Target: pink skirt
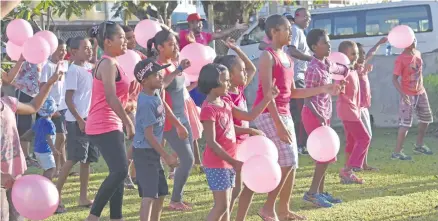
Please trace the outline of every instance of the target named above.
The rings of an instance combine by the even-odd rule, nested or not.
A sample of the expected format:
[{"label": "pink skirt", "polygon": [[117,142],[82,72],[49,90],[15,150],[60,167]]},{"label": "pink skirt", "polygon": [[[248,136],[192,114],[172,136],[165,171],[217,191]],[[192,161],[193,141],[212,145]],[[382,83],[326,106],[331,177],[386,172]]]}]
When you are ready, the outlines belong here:
[{"label": "pink skirt", "polygon": [[198,108],[190,96],[185,101],[185,110],[186,116],[188,116],[189,123],[192,131],[193,140],[197,140],[201,138],[202,136],[203,129],[202,125],[200,121],[200,113],[198,112]]}]

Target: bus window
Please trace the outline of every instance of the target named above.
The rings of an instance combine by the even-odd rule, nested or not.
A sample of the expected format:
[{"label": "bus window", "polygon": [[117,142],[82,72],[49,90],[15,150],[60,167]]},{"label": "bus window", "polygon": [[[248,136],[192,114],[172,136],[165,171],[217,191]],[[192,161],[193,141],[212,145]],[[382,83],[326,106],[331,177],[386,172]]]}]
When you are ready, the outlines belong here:
[{"label": "bus window", "polygon": [[333,34],[332,33],[331,29],[331,19],[323,19],[313,18],[312,16],[313,22],[313,28],[321,29],[325,30],[328,34],[329,35]]},{"label": "bus window", "polygon": [[366,29],[366,33],[368,36],[383,35],[388,34],[391,29],[395,26],[403,24],[408,25],[416,32],[428,32],[432,31],[431,19],[430,10],[430,6],[426,5],[421,5],[417,6],[401,7],[368,10],[366,12],[365,19]]},{"label": "bus window", "polygon": [[335,36],[352,35],[356,34],[358,32],[357,23],[357,17],[355,16],[343,16],[341,17],[335,17],[334,22],[334,34]]}]

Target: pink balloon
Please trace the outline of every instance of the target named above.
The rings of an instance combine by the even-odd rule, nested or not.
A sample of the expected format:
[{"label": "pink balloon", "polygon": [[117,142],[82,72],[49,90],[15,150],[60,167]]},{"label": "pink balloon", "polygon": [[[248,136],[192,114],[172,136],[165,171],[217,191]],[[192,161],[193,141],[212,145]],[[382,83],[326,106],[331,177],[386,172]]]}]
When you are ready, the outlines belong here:
[{"label": "pink balloon", "polygon": [[43,220],[53,215],[57,208],[59,203],[59,195],[55,185],[48,179],[40,175],[27,175],[16,180],[13,186],[12,191],[12,201],[18,213],[28,219],[35,220]]},{"label": "pink balloon", "polygon": [[58,39],[55,34],[50,31],[46,31],[41,31],[36,33],[35,36],[39,36],[43,38],[49,43],[50,47],[50,54],[52,54],[57,50],[58,44]]},{"label": "pink balloon", "polygon": [[252,157],[260,155],[265,156],[272,160],[273,162],[277,162],[279,157],[277,148],[273,142],[269,139],[263,136],[251,136],[246,139],[238,146],[236,155],[236,159],[240,161],[245,162]]},{"label": "pink balloon", "polygon": [[242,179],[245,185],[251,190],[257,193],[267,193],[272,191],[279,185],[281,178],[281,169],[278,163],[267,157],[259,155],[260,156],[254,156],[243,163],[241,174],[242,174]]},{"label": "pink balloon", "polygon": [[208,46],[203,45],[199,43],[191,43],[183,48],[181,52],[179,57],[180,61],[187,59],[190,61],[191,65],[190,67],[184,70],[185,74],[193,76],[190,79],[196,78],[195,82],[196,81],[203,66],[204,66],[209,63],[212,63],[214,59],[211,54],[211,51]]},{"label": "pink balloon", "polygon": [[206,46],[207,48],[207,53],[209,56],[209,58],[208,59],[212,61],[210,62],[213,62],[217,55],[215,51],[212,47]]},{"label": "pink balloon", "polygon": [[350,61],[346,55],[340,52],[333,52],[329,55],[328,59],[333,62],[345,65],[349,65],[350,63]]},{"label": "pink balloon", "polygon": [[6,50],[7,54],[11,59],[13,61],[18,61],[21,55],[23,50],[22,47],[16,45],[12,42],[10,41],[8,41],[6,45]]},{"label": "pink balloon", "polygon": [[395,27],[389,32],[388,39],[389,43],[393,46],[397,48],[404,49],[412,45],[415,39],[415,34],[414,32],[409,26],[405,25],[399,25]]},{"label": "pink balloon", "polygon": [[135,79],[134,74],[134,70],[137,63],[141,61],[141,58],[139,54],[132,50],[127,50],[127,52],[126,53],[122,55],[117,57],[116,59],[126,74],[132,78],[133,81]]},{"label": "pink balloon", "polygon": [[16,45],[19,46],[23,46],[23,45],[27,40],[33,36],[33,31],[32,27],[29,22],[23,19],[15,19],[9,23],[7,27],[6,32],[8,39]]},{"label": "pink balloon", "polygon": [[140,21],[136,26],[134,30],[136,40],[138,44],[144,48],[147,48],[147,41],[155,36],[158,32],[162,30],[162,29],[159,23],[155,21],[149,19],[145,19],[145,20]]},{"label": "pink balloon", "polygon": [[340,141],[339,137],[335,131],[331,127],[327,126],[321,126],[314,130],[309,136],[307,142],[307,146],[309,154],[314,160],[321,162],[326,162],[331,160],[336,157],[339,151],[340,145]]},{"label": "pink balloon", "polygon": [[189,81],[189,86],[191,82],[197,82],[198,80],[199,74],[198,76],[194,75],[190,75],[186,73],[185,72],[184,70],[185,75],[185,79],[188,83]]},{"label": "pink balloon", "polygon": [[50,46],[48,42],[43,38],[39,36],[33,36],[33,37],[27,40],[23,46],[23,55],[26,60],[27,61],[33,64],[38,64],[42,63],[47,60],[50,55]]}]

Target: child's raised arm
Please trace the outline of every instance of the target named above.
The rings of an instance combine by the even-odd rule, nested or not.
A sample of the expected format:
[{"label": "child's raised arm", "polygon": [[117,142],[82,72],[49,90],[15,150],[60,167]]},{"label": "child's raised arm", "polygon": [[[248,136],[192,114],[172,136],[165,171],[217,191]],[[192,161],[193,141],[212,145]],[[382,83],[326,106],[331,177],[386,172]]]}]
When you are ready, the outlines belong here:
[{"label": "child's raised arm", "polygon": [[206,140],[206,144],[207,144],[209,148],[211,148],[214,153],[222,159],[229,163],[231,165],[237,170],[241,170],[240,169],[243,163],[239,161],[236,160],[227,153],[216,141],[215,121],[209,120],[203,120],[202,124],[203,124],[205,138]]},{"label": "child's raised arm", "polygon": [[386,43],[388,40],[388,38],[386,37],[382,37],[367,53],[365,60],[365,63],[369,63],[368,62],[375,54],[375,53],[381,45]]},{"label": "child's raised arm", "polygon": [[13,82],[20,71],[23,64],[25,60],[23,56],[21,55],[19,59],[16,63],[13,68],[12,67],[8,73],[2,71],[2,74],[1,79],[4,83],[9,84],[10,84]]},{"label": "child's raised arm", "polygon": [[234,39],[228,38],[224,43],[231,49],[236,52],[239,57],[245,64],[246,71],[247,75],[247,79],[245,87],[251,82],[256,72],[256,68],[252,61],[249,58],[237,45],[236,47],[235,41]]},{"label": "child's raised arm", "polygon": [[39,94],[38,94],[34,97],[30,103],[24,103],[18,102],[17,109],[17,114],[22,115],[30,115],[36,113],[41,107],[47,98],[48,95],[54,83],[58,81],[62,77],[63,73],[58,71],[59,65],[58,65],[54,74],[49,78],[48,82],[41,87],[40,90]]}]

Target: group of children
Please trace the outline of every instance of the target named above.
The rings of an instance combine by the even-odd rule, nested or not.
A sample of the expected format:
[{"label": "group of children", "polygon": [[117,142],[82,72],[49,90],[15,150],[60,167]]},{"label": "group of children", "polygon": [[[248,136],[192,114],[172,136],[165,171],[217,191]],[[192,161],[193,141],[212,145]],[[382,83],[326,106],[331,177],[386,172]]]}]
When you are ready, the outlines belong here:
[{"label": "group of children", "polygon": [[[384,37],[365,55],[362,45],[349,41],[342,42],[338,49],[350,59],[350,65],[336,64],[327,59],[331,51],[329,35],[322,29],[313,29],[307,35],[307,43],[313,55],[305,74],[305,88],[296,88],[293,82],[294,62],[282,48],[291,44],[291,23],[285,16],[271,15],[265,22],[265,31],[269,44],[261,55],[259,62],[259,84],[254,105],[248,112],[244,91],[255,75],[257,69],[247,57],[230,38],[224,43],[238,54],[215,58],[214,62],[202,67],[197,84],[198,90],[206,95],[199,115],[185,85],[184,70],[190,66],[190,61],[184,60],[178,63],[179,50],[177,36],[169,29],[165,28],[148,41],[148,56],[136,65],[133,76],[127,75],[114,58],[135,46],[135,37],[128,38],[132,31],[108,20],[95,29],[96,42],[105,53],[96,64],[91,63],[93,50],[90,40],[80,37],[73,38],[70,43],[72,63],[65,75],[59,70],[61,62],[52,59],[53,66],[47,74],[47,81],[30,104],[21,103],[11,97],[2,97],[2,120],[8,123],[4,133],[11,135],[11,142],[2,141],[2,156],[15,161],[2,161],[2,185],[9,189],[15,177],[24,173],[26,167],[19,143],[14,114],[31,114],[39,110],[40,117],[34,125],[36,157],[45,171],[44,176],[53,178],[56,166],[53,154],[59,151],[55,146],[54,135],[59,132],[55,122],[60,104],[52,86],[60,83],[61,77],[65,77],[65,101],[67,108],[65,115],[67,130],[67,160],[63,165],[58,177],[57,187],[60,194],[71,168],[77,163],[81,163],[80,179],[81,183],[79,205],[91,207],[87,221],[98,220],[105,205],[110,201],[110,220],[122,220],[122,210],[124,187],[132,158],[136,172],[135,179],[141,199],[140,220],[160,220],[164,197],[170,193],[161,160],[171,167],[176,169],[172,196],[169,208],[180,211],[192,209],[191,203],[183,201],[183,190],[194,162],[194,141],[201,137],[202,132],[206,142],[202,163],[209,187],[213,194],[214,204],[206,220],[230,220],[230,215],[238,197],[237,220],[245,220],[254,193],[242,184],[240,171],[243,163],[235,159],[237,147],[247,136],[262,135],[272,140],[278,149],[282,178],[277,188],[268,194],[267,200],[257,214],[265,221],[288,220],[302,220],[306,218],[291,211],[289,206],[298,164],[298,153],[294,125],[289,105],[290,98],[305,98],[304,108],[301,113],[304,126],[308,134],[321,125],[329,126],[332,113],[332,96],[339,96],[336,105],[337,114],[344,125],[346,137],[346,162],[339,174],[342,183],[364,183],[363,179],[356,176],[355,170],[378,170],[368,165],[367,156],[371,138],[371,126],[369,122],[370,88],[367,75],[373,68],[367,63],[379,46],[388,40]],[[432,119],[426,93],[421,80],[421,58],[413,43],[396,61],[394,83],[402,95],[400,130],[396,150],[391,158],[404,160],[409,158],[401,152],[403,141],[412,122],[412,110],[417,110],[420,120],[420,132],[425,130]],[[320,207],[330,207],[342,201],[325,191],[324,181],[328,165],[337,159],[326,162],[317,162],[311,186],[302,198]],[[88,199],[87,192],[90,163],[97,161],[100,153],[109,168],[109,174],[102,183],[93,201]],[[419,135],[415,151],[426,154],[432,154]],[[345,80],[332,83],[332,74],[344,75]],[[132,148],[125,149],[125,133],[128,139],[133,139]],[[164,140],[170,145],[176,154],[166,153]],[[60,44],[56,53],[62,53],[66,45]],[[254,121],[257,129],[249,128],[249,121]],[[281,200],[276,210],[275,205],[277,197]],[[66,212],[61,203],[58,212]],[[402,84],[398,84],[398,76],[402,76]],[[51,98],[47,98],[50,90]]]}]

